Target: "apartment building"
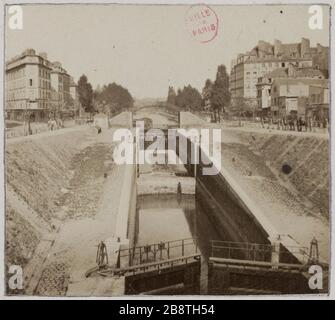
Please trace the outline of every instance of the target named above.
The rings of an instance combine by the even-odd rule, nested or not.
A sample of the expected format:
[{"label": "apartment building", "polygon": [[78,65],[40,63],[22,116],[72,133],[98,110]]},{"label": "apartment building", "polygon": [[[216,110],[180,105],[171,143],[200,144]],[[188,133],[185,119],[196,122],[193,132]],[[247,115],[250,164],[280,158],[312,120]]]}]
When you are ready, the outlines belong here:
[{"label": "apartment building", "polygon": [[29,119],[33,121],[46,121],[49,117],[51,112],[55,115],[60,115],[62,111],[71,105],[70,84],[70,76],[59,62],[52,63],[48,60],[46,52],[37,54],[34,49],[28,49],[19,55],[6,62],[6,81],[5,86],[6,90],[5,103],[5,113],[7,119],[24,120]]},{"label": "apartment building", "polygon": [[274,118],[284,118],[290,115],[298,117],[305,117],[306,113],[306,107],[311,95],[311,91],[314,86],[321,87],[328,87],[328,79],[306,78],[277,78],[273,80],[271,88],[271,113]]},{"label": "apartment building", "polygon": [[297,68],[294,64],[289,64],[288,68],[279,68],[272,71],[259,78],[256,85],[257,91],[257,108],[261,115],[266,116],[270,112],[271,102],[271,87],[274,79],[282,78],[303,79],[325,79],[324,73],[319,70],[312,67]]},{"label": "apartment building", "polygon": [[257,107],[257,88],[258,78],[262,77],[266,74],[279,68],[288,68],[289,65],[293,65],[298,68],[313,68],[321,70],[327,77],[328,73],[328,57],[329,49],[318,44],[316,48],[310,47],[310,40],[303,38],[300,43],[284,44],[280,40],[275,40],[273,45],[264,41],[259,41],[256,47],[244,54],[239,54],[237,58],[232,61],[230,79],[230,89],[232,97],[232,104],[240,103],[240,99],[247,99],[251,105]]},{"label": "apartment building", "polygon": [[13,58],[6,63],[5,102],[6,100],[5,109],[6,117],[10,119],[24,119],[28,113],[30,117],[37,120],[47,117],[50,104],[50,98],[51,86],[50,81],[52,68],[50,63],[47,59],[47,55],[43,53],[36,54],[35,50],[31,49],[27,49],[21,54]]},{"label": "apartment building", "polygon": [[71,78],[67,71],[62,67],[61,63],[57,61],[52,63],[51,78],[51,106],[50,111],[55,115],[60,115],[64,111],[65,111],[69,108],[71,104],[70,83]]}]

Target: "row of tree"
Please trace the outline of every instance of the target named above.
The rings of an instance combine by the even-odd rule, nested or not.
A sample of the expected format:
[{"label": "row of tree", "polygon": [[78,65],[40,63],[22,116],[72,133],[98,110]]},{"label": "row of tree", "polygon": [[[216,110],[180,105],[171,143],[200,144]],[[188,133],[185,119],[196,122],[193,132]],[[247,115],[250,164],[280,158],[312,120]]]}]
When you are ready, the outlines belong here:
[{"label": "row of tree", "polygon": [[86,75],[82,75],[79,79],[78,84],[78,89],[79,101],[83,109],[87,112],[92,114],[95,110],[93,104],[93,91],[92,86],[88,81]]},{"label": "row of tree", "polygon": [[132,108],[134,103],[133,97],[131,95],[128,90],[119,85],[115,83],[104,85],[102,89],[93,90],[91,85],[88,81],[86,75],[82,75],[78,82],[78,90],[79,100],[85,112],[92,114],[98,111],[103,113],[109,114],[126,109]]},{"label": "row of tree", "polygon": [[199,92],[196,88],[191,87],[190,85],[186,86],[182,89],[178,89],[176,93],[173,87],[169,87],[167,101],[167,103],[175,105],[181,109],[200,110],[207,110],[212,112],[216,122],[220,112],[225,112],[230,103],[231,97],[229,89],[229,77],[225,65],[220,65],[217,70],[216,77],[214,82],[209,79],[207,79],[201,94]]},{"label": "row of tree", "polygon": [[99,89],[94,92],[94,97],[98,111],[110,114],[124,109],[128,109],[133,107],[134,102],[133,98],[127,89],[113,82],[112,84],[104,85],[102,89]]},{"label": "row of tree", "polygon": [[167,103],[178,106],[179,108],[184,109],[200,110],[201,109],[202,99],[201,95],[196,88],[191,87],[193,86],[187,85],[189,86],[184,86],[184,88],[182,89],[178,89],[177,94],[175,91],[173,87],[169,87],[168,97],[167,99]]}]

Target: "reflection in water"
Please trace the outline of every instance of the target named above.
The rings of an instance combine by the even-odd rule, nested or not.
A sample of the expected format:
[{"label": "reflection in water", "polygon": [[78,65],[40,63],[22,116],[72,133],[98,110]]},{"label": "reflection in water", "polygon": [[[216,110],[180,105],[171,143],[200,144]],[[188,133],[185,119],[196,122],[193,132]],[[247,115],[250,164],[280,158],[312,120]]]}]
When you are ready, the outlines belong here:
[{"label": "reflection in water", "polygon": [[192,238],[197,239],[197,244],[203,257],[207,258],[210,253],[210,240],[216,240],[220,239],[218,232],[215,228],[215,224],[210,220],[210,216],[206,215],[204,208],[200,201],[197,201],[195,195],[182,195],[178,194],[170,195],[148,195],[138,196],[137,203],[138,207],[136,229],[136,236],[135,240],[136,246],[140,246],[148,244],[188,238]]}]

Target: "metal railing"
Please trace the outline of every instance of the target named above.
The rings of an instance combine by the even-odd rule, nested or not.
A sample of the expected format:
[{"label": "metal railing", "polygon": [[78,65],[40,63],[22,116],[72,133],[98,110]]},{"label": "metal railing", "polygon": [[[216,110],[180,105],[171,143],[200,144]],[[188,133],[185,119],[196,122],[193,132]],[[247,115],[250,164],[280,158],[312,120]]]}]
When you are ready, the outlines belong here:
[{"label": "metal railing", "polygon": [[118,252],[118,261],[117,266],[118,268],[134,266],[163,260],[167,260],[193,254],[198,252],[197,243],[196,239],[190,238],[185,238],[187,239],[182,239],[149,244],[125,249],[120,249]]},{"label": "metal railing", "polygon": [[141,273],[149,272],[154,270],[158,270],[158,271],[163,269],[170,268],[180,265],[186,265],[192,262],[200,260],[200,254],[193,254],[189,255],[165,260],[157,261],[149,263],[145,263],[138,265],[130,266],[126,267],[116,268],[106,265],[99,269],[94,269],[99,275],[106,276],[116,276],[133,275]]},{"label": "metal railing", "polygon": [[257,244],[255,243],[239,242],[223,241],[211,240],[211,256],[214,257],[230,259],[248,260],[257,261],[271,261],[272,245],[268,244]]},{"label": "metal railing", "polygon": [[281,244],[280,247],[279,258],[279,262],[285,263],[289,263],[294,261],[295,260],[303,264],[309,264],[311,260],[311,259],[308,248],[303,246],[289,246],[285,245],[285,246]]},{"label": "metal railing", "polygon": [[310,258],[308,252],[308,248],[299,246],[289,246],[289,247],[281,245],[276,249],[275,245],[269,244],[261,244],[257,243],[239,242],[223,241],[211,240],[211,256],[215,258],[220,258],[242,260],[256,261],[267,262],[271,262],[274,254],[278,254],[278,263],[300,263],[304,264],[309,262]]}]

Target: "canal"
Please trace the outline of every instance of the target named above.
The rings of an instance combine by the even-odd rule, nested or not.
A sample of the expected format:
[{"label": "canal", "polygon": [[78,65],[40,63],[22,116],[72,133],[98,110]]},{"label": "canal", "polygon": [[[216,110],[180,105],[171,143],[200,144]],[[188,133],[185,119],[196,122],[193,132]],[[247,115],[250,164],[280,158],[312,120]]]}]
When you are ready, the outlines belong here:
[{"label": "canal", "polygon": [[[205,199],[202,198],[202,194],[195,188],[194,194],[185,194],[157,192],[156,194],[137,194],[137,206],[134,243],[136,247],[143,247],[149,245],[170,242],[169,254],[169,258],[177,257],[181,255],[179,244],[180,245],[182,239],[185,239],[184,255],[193,254],[195,249],[201,254],[201,266],[200,293],[207,293],[208,269],[208,259],[211,254],[211,240],[227,240],[225,235],[227,234],[217,222],[213,210]],[[167,179],[164,179],[164,175],[181,176],[187,175],[187,169],[182,165],[150,165],[147,164],[139,166],[139,172],[138,181],[145,181],[149,184],[152,177],[162,176],[160,184],[164,187],[168,184]],[[155,128],[155,118],[154,114],[147,115],[142,112],[141,117],[145,116],[152,118]],[[158,120],[162,121],[162,115],[161,113]],[[163,249],[163,258],[167,258]]]}]

